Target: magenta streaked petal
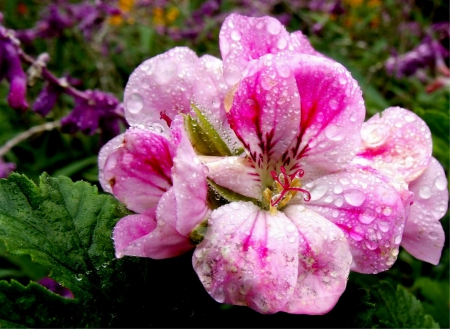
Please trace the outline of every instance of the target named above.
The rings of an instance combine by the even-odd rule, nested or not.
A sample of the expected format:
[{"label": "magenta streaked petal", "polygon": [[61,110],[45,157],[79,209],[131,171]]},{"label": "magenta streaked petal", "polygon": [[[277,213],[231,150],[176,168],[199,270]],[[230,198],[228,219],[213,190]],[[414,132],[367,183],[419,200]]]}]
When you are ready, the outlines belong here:
[{"label": "magenta streaked petal", "polygon": [[299,232],[299,270],[297,284],[293,293],[282,311],[295,314],[323,314],[329,312],[334,306],[346,288],[352,257],[348,243],[342,231],[332,223],[318,214],[301,206],[288,206],[283,212],[296,226]]},{"label": "magenta streaked petal", "polygon": [[105,163],[109,155],[122,145],[124,140],[125,134],[122,134],[117,136],[109,141],[100,149],[98,159],[99,177],[99,181],[104,191],[112,194],[113,192],[110,184],[105,180],[104,175],[104,169]]},{"label": "magenta streaked petal", "polygon": [[315,211],[342,229],[349,243],[353,258],[352,271],[364,273],[376,273],[389,269],[397,258],[402,237],[406,216],[402,198],[394,188],[390,186],[388,178],[376,172],[362,168],[349,168],[341,172],[322,177],[303,186],[311,193],[311,200],[303,206]]},{"label": "magenta streaked petal", "polygon": [[435,265],[439,263],[442,250],[445,241],[445,237],[442,225],[439,220],[444,216],[448,208],[448,185],[443,168],[435,158],[431,158],[430,164],[423,174],[417,179],[410,183],[409,187],[414,194],[413,204],[411,206],[410,214],[405,226],[402,245],[407,251],[417,258]]},{"label": "magenta streaked petal", "polygon": [[247,150],[256,167],[266,174],[271,170],[277,170],[277,163],[281,163],[288,152],[290,145],[298,138],[300,121],[300,95],[289,65],[280,58],[268,55],[250,64],[251,69],[247,76],[239,83],[238,88],[234,96],[232,107],[228,115],[230,125]]},{"label": "magenta streaked petal", "polygon": [[313,49],[308,40],[300,31],[290,34],[286,30],[284,26],[276,19],[268,16],[260,17],[247,17],[236,14],[232,14],[227,17],[222,25],[219,37],[221,54],[224,61],[224,78],[228,85],[232,86],[238,82],[247,64],[251,61],[268,54],[276,54],[282,52],[287,52],[304,53],[318,55],[318,53]]},{"label": "magenta streaked petal", "polygon": [[[211,75],[219,71],[209,70],[204,66],[205,60],[200,60],[194,52],[188,48],[182,47],[176,47],[162,54],[143,62],[131,75],[127,84],[124,95],[125,115],[129,125],[142,125],[147,126],[158,125],[162,129],[168,132],[168,127],[165,121],[159,119],[162,111],[172,120],[178,113],[191,113],[191,101],[201,108],[213,121],[220,119],[223,90],[217,88],[215,82],[219,81],[221,77],[212,80]],[[205,61],[211,63],[211,60]]]},{"label": "magenta streaked petal", "polygon": [[209,221],[210,225],[204,240],[197,246],[193,258],[193,266],[206,290],[218,302],[236,305],[246,305],[261,313],[274,313],[281,310],[292,293],[297,280],[298,266],[298,234],[296,228],[283,213],[278,212],[272,216],[269,212],[263,211],[252,203],[233,202],[214,210]]},{"label": "magenta streaked petal", "polygon": [[391,107],[382,112],[382,114],[377,114],[364,123],[361,129],[362,144],[362,148],[357,157],[369,162],[371,166],[376,168],[391,176],[396,176],[398,173],[408,183],[419,177],[427,167],[432,153],[432,143],[430,130],[424,121],[414,113],[405,109],[398,107]]},{"label": "magenta streaked petal", "polygon": [[154,207],[141,214],[131,215],[122,218],[116,225],[113,232],[113,237],[115,248],[115,253],[117,258],[120,258],[124,256],[131,256],[146,257],[147,255],[145,251],[145,238],[156,228],[155,209]]},{"label": "magenta streaked petal", "polygon": [[210,211],[207,202],[207,198],[208,188],[206,178],[206,168],[197,156],[185,132],[183,117],[177,116],[173,122],[171,128],[176,138],[177,148],[176,153],[173,159],[172,178],[173,182],[173,189],[176,201],[177,216],[176,229],[181,235],[188,236],[194,228],[204,220]]},{"label": "magenta streaked petal", "polygon": [[360,139],[359,132],[365,116],[365,108],[361,91],[357,82],[343,66],[331,60],[321,57],[305,55],[295,55],[289,61],[295,77],[301,102],[301,113],[300,136],[297,144],[293,145],[291,151],[298,160],[297,165],[305,170],[305,180],[307,181],[339,170],[346,166],[352,159],[360,145]]},{"label": "magenta streaked petal", "polygon": [[240,194],[249,197],[259,200],[262,195],[262,188],[259,175],[248,159],[236,156],[232,157],[204,157],[204,156],[199,159],[205,164],[208,169],[207,176],[215,183],[232,191]]},{"label": "magenta streaked petal", "polygon": [[[174,151],[174,147],[171,141],[165,136],[146,129],[130,128],[123,135],[123,140],[120,146],[112,150],[105,160],[103,168],[103,180],[111,186],[114,195],[130,209],[136,212],[141,213],[150,208],[156,206],[159,199],[172,185],[171,170],[173,165],[172,158]],[[116,144],[120,139],[114,141],[111,145]]]}]

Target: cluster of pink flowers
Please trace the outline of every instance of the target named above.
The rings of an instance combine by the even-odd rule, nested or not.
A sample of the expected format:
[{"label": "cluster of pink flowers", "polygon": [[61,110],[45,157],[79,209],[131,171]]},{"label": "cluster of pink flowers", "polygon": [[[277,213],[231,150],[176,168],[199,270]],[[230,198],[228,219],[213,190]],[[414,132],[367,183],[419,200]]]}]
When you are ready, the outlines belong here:
[{"label": "cluster of pink flowers", "polygon": [[223,61],[208,55],[199,58],[191,49],[179,47],[144,62],[132,74],[126,87],[124,99],[126,118],[131,127],[103,147],[99,156],[100,181],[105,191],[112,193],[135,214],[124,217],[116,225],[113,236],[117,258],[127,255],[158,259],[174,257],[194,248],[193,266],[206,290],[217,302],[248,306],[261,313],[323,314],[332,309],[345,289],[350,270],[362,273],[373,274],[389,269],[396,260],[401,245],[415,257],[434,264],[438,264],[444,241],[444,233],[439,220],[446,212],[448,199],[447,182],[443,169],[431,155],[431,134],[425,123],[411,111],[396,107],[388,109],[364,123],[365,107],[360,88],[345,67],[315,51],[301,32],[288,33],[278,20],[270,17],[253,18],[232,14],[223,23],[220,33],[220,48]]}]

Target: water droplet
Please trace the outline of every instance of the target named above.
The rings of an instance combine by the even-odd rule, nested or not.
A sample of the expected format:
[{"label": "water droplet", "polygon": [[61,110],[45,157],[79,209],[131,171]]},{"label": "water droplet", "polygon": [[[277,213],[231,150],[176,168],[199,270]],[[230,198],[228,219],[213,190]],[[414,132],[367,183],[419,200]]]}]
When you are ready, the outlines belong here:
[{"label": "water droplet", "polygon": [[340,179],[339,177],[339,181],[344,185],[348,185],[350,183],[349,179],[345,177],[341,177]]},{"label": "water droplet", "polygon": [[365,195],[362,191],[355,189],[349,189],[351,190],[344,191],[344,197],[347,202],[348,203],[353,206],[357,207],[361,205],[362,205],[365,200]]},{"label": "water droplet", "polygon": [[319,186],[315,186],[310,192],[312,201],[318,200],[322,198],[328,190],[328,186],[324,185],[317,185]]},{"label": "water droplet", "polygon": [[[263,89],[268,90],[272,89],[277,83],[273,80],[268,77],[266,77],[261,80],[261,85]],[[266,95],[269,96],[270,96],[270,94]]]},{"label": "water droplet", "polygon": [[291,69],[288,65],[282,64],[276,64],[276,68],[280,76],[284,78],[288,78],[291,74]]},{"label": "water droplet", "polygon": [[391,252],[392,256],[396,257],[399,253],[399,249],[398,248],[394,248]]},{"label": "water droplet", "polygon": [[361,223],[365,224],[369,224],[373,222],[376,217],[376,215],[374,211],[370,209],[366,209],[364,212],[360,213],[358,218]]},{"label": "water droplet", "polygon": [[429,199],[431,196],[431,191],[430,187],[425,185],[425,186],[420,187],[419,192],[419,196],[423,199]]},{"label": "water droplet", "polygon": [[339,214],[339,211],[335,210],[332,212],[332,217],[337,218]]},{"label": "water droplet", "polygon": [[200,161],[198,157],[193,157],[193,160],[194,164],[198,165],[199,163],[200,165]]},{"label": "water droplet", "polygon": [[416,116],[412,114],[408,114],[404,117],[405,119],[405,121],[410,122],[414,122],[416,120]]},{"label": "water droplet", "polygon": [[434,184],[435,186],[438,190],[443,191],[445,190],[447,186],[447,182],[445,176],[439,176],[435,179]]},{"label": "water droplet", "polygon": [[332,110],[337,110],[337,109],[339,105],[338,101],[334,100],[336,99],[332,99],[329,101],[329,105]]},{"label": "water droplet", "polygon": [[324,200],[325,202],[329,203],[333,202],[333,197],[331,195],[327,196]]},{"label": "water droplet", "polygon": [[239,80],[241,76],[241,71],[239,67],[233,64],[231,64],[227,66],[223,73],[224,78],[228,85],[235,85]]},{"label": "water droplet", "polygon": [[388,232],[389,230],[389,223],[382,221],[381,221],[377,223],[378,227],[380,230],[380,231],[384,232]]},{"label": "water droplet", "polygon": [[284,38],[280,38],[277,43],[277,48],[281,50],[283,50],[287,45],[287,40]]},{"label": "water droplet", "polygon": [[272,19],[268,19],[268,21],[266,27],[267,30],[270,34],[275,35],[279,34],[281,30],[282,27],[280,22],[278,20],[274,19],[270,18]]},{"label": "water droplet", "polygon": [[141,95],[137,93],[132,93],[127,99],[126,103],[126,107],[129,112],[133,114],[137,114],[138,113],[142,110],[143,106],[143,99]]},{"label": "water droplet", "polygon": [[329,139],[335,141],[340,141],[344,139],[345,135],[345,131],[342,126],[340,126],[331,124],[327,126],[327,127],[325,130],[325,136]]},{"label": "water droplet", "polygon": [[430,231],[428,234],[428,235],[431,239],[435,240],[439,237],[439,233],[435,231]]},{"label": "water droplet", "polygon": [[336,199],[334,203],[337,207],[341,207],[343,205],[344,201],[343,199],[339,197],[339,198]]},{"label": "water droplet", "polygon": [[375,241],[367,240],[365,242],[366,247],[370,250],[374,250],[377,249],[378,245]]},{"label": "water droplet", "polygon": [[349,234],[352,239],[356,241],[361,241],[363,238],[363,236],[359,234],[360,233],[354,231],[350,231]]},{"label": "water droplet", "polygon": [[357,116],[358,116],[356,111],[355,111],[350,115],[349,120],[352,122],[356,122]]},{"label": "water droplet", "polygon": [[375,147],[381,145],[386,139],[389,135],[389,127],[380,123],[369,123],[364,123],[361,129],[361,137],[365,144],[371,147]]},{"label": "water droplet", "polygon": [[235,202],[231,202],[230,205],[230,207],[234,210],[238,210],[239,208],[239,203]]},{"label": "water droplet", "polygon": [[235,41],[239,41],[241,39],[241,35],[239,31],[235,30],[234,29],[231,33],[231,39]]},{"label": "water droplet", "polygon": [[340,84],[343,85],[347,84],[347,80],[345,76],[341,75],[339,75],[338,79]]},{"label": "water droplet", "polygon": [[402,239],[403,238],[399,235],[397,235],[396,237],[395,235],[394,243],[396,244],[400,244],[400,243]]},{"label": "water droplet", "polygon": [[343,189],[344,188],[340,185],[335,185],[333,190],[335,194],[339,194],[342,193]]},{"label": "water droplet", "polygon": [[384,216],[388,216],[391,215],[392,211],[393,210],[389,207],[385,207],[382,212]]}]

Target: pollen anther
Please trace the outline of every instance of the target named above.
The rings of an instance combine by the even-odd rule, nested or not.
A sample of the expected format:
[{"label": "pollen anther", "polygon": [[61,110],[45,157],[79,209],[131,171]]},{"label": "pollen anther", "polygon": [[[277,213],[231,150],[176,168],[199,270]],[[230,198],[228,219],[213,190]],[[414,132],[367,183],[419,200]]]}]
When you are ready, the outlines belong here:
[{"label": "pollen anther", "polygon": [[300,169],[296,171],[291,175],[287,174],[286,169],[282,166],[280,169],[281,173],[277,175],[276,171],[271,171],[271,175],[274,180],[273,187],[275,194],[272,194],[272,192],[269,188],[264,191],[264,197],[266,200],[270,200],[270,210],[284,207],[298,192],[302,192],[304,195],[304,200],[308,202],[311,198],[310,193],[304,189],[301,188],[301,183],[300,178],[304,176],[304,171]]}]

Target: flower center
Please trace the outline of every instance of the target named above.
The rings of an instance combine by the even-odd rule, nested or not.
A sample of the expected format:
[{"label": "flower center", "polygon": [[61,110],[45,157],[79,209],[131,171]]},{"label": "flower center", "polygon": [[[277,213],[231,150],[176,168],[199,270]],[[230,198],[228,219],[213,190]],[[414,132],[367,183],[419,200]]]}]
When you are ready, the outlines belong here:
[{"label": "flower center", "polygon": [[274,181],[271,188],[266,188],[263,193],[264,199],[266,203],[269,207],[271,213],[275,213],[277,209],[280,209],[287,205],[287,204],[298,192],[302,192],[304,195],[304,200],[308,202],[311,198],[310,193],[306,190],[301,188],[301,183],[300,178],[304,176],[304,171],[300,169],[296,171],[291,175],[287,174],[286,170],[283,165],[280,167],[281,173],[277,175],[276,171],[270,171]]}]

